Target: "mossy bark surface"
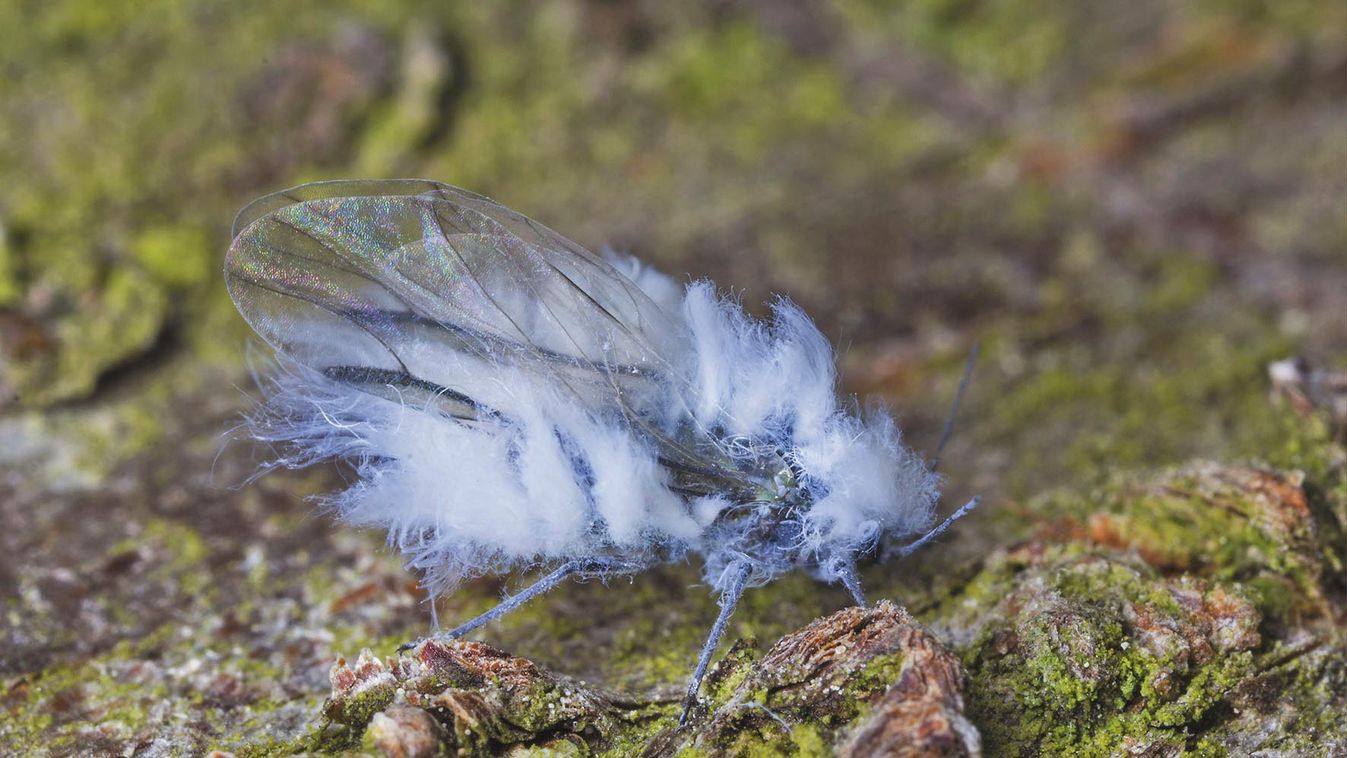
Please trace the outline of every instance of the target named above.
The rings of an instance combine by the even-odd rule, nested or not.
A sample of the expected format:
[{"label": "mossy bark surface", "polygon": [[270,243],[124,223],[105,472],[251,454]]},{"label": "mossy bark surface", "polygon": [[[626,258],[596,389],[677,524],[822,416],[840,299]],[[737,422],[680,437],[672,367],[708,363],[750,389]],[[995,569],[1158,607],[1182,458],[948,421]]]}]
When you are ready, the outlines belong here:
[{"label": "mossy bark surface", "polygon": [[[127,755],[339,753],[573,755],[1037,755],[1335,755],[1347,750],[1347,452],[1347,215],[1346,7],[1339,3],[840,2],[835,4],[558,2],[525,7],[344,1],[297,9],[264,2],[128,5],[62,0],[0,10],[0,272],[0,754]],[[345,527],[304,499],[343,485],[340,467],[252,478],[268,452],[229,432],[252,402],[247,337],[218,276],[233,211],[256,195],[314,177],[412,175],[449,181],[493,196],[594,248],[610,242],[674,273],[713,277],[758,312],[773,291],[799,301],[837,346],[845,390],[894,405],[909,444],[930,451],[972,342],[983,352],[955,437],[943,457],[948,509],[979,493],[985,504],[927,551],[863,567],[872,609],[851,609],[847,593],[795,574],[745,595],[687,728],[676,729],[681,691],[717,609],[694,564],[674,564],[619,582],[570,583],[466,641],[393,652],[430,630],[426,596],[377,535]],[[527,576],[474,579],[435,604],[445,622],[479,614]]]}]

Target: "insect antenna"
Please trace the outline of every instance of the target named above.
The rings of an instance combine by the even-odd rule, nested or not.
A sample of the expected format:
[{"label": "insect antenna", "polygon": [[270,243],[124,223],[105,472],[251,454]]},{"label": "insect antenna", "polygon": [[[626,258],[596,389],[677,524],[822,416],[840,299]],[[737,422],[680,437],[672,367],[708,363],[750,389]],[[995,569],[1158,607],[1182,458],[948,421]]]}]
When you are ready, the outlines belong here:
[{"label": "insect antenna", "polygon": [[974,497],[946,519],[940,524],[915,541],[896,550],[894,554],[898,557],[903,557],[910,554],[939,536],[944,532],[955,522],[976,508],[980,501],[981,497]]},{"label": "insect antenna", "polygon": [[938,467],[942,453],[952,434],[961,402],[970,383],[980,346],[979,342],[975,341],[970,350],[965,366],[963,375],[950,409],[945,420],[943,427],[931,465],[931,470],[935,471]]},{"label": "insect antenna", "polygon": [[695,703],[700,684],[712,656],[732,614],[742,595],[750,570],[749,563],[741,560],[732,563],[725,569],[725,582],[719,597],[720,612],[702,648],[697,666],[690,680],[679,721],[680,727],[686,724],[691,709]]},{"label": "insect antenna", "polygon": [[[947,415],[930,469],[935,472],[939,464],[941,455],[952,433],[960,405],[969,385],[979,351],[980,344],[975,341],[966,360],[964,372],[950,409]],[[914,552],[943,534],[952,524],[976,508],[980,501],[980,497],[974,497],[938,525],[914,541],[906,545],[892,550],[886,547],[885,556],[901,558]],[[843,583],[847,581],[846,574],[840,574]]]}]

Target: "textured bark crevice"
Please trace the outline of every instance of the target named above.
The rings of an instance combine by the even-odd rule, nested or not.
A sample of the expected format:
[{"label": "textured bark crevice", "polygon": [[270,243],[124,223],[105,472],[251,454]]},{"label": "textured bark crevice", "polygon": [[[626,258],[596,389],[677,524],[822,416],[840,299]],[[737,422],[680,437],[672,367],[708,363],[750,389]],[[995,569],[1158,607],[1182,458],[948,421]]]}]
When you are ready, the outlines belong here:
[{"label": "textured bark crevice", "polygon": [[[956,657],[900,607],[883,600],[871,609],[847,608],[784,637],[760,658],[747,653],[742,645],[723,659],[707,679],[708,700],[683,729],[676,726],[677,702],[668,698],[618,698],[478,642],[426,640],[407,654],[380,660],[366,651],[354,662],[341,661],[331,670],[332,692],[324,711],[334,723],[354,732],[364,732],[385,754],[429,756],[441,749],[504,752],[523,747],[571,743],[599,753],[622,744],[642,745],[642,755],[655,758],[690,750],[719,754],[746,750],[753,745],[787,751],[801,748],[800,725],[822,744],[834,744],[845,756],[920,755],[977,755],[980,747],[978,732],[963,714],[962,688],[967,679]],[[409,708],[432,716],[435,728]]]}]

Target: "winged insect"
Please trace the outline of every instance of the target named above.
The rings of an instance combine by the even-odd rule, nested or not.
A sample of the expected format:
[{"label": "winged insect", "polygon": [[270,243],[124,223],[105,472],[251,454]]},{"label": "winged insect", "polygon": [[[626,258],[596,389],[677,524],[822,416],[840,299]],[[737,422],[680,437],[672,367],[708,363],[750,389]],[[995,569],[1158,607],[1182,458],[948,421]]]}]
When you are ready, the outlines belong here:
[{"label": "winged insect", "polygon": [[940,479],[932,466],[904,444],[892,418],[880,410],[858,413],[837,397],[835,363],[828,342],[799,307],[776,299],[767,320],[755,320],[705,280],[682,287],[631,258],[597,256],[540,224],[477,194],[433,181],[323,181],[264,196],[239,213],[225,266],[226,286],[243,317],[279,353],[278,371],[267,380],[267,401],[251,418],[252,434],[277,448],[276,466],[299,467],[338,457],[355,465],[356,482],[328,501],[349,523],[382,527],[433,592],[445,592],[467,577],[544,567],[542,578],[486,613],[441,635],[458,638],[571,578],[632,574],[660,562],[701,557],[706,582],[719,594],[720,611],[691,675],[683,715],[686,719],[715,648],[742,593],[796,568],[844,586],[864,605],[855,562],[884,543],[908,542],[889,554],[904,555],[929,542],[976,505],[976,498],[932,529]]}]

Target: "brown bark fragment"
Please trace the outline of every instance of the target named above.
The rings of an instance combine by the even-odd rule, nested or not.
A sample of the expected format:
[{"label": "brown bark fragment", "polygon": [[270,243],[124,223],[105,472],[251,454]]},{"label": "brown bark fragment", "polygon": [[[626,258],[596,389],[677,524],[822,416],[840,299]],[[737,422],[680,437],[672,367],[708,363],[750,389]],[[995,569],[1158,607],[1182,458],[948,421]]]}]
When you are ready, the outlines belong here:
[{"label": "brown bark fragment", "polygon": [[961,690],[965,684],[965,674],[956,657],[936,640],[907,617],[910,625],[903,627],[900,642],[905,658],[901,675],[864,719],[851,730],[839,749],[839,755],[845,758],[866,758],[884,756],[966,756],[980,754],[980,738],[976,729],[964,716]]},{"label": "brown bark fragment", "polygon": [[375,746],[388,758],[430,758],[443,752],[444,730],[430,714],[420,708],[404,705],[394,705],[372,717],[369,733]]},{"label": "brown bark fragment", "polygon": [[[779,641],[747,674],[731,695],[709,715],[694,744],[704,749],[730,745],[738,734],[771,730],[773,721],[782,731],[794,724],[839,724],[840,754],[850,756],[907,755],[978,755],[980,743],[976,729],[964,718],[961,690],[966,677],[956,657],[899,606],[883,600],[870,609],[848,608],[816,621]],[[867,704],[874,709],[849,731],[845,728]]]}]

